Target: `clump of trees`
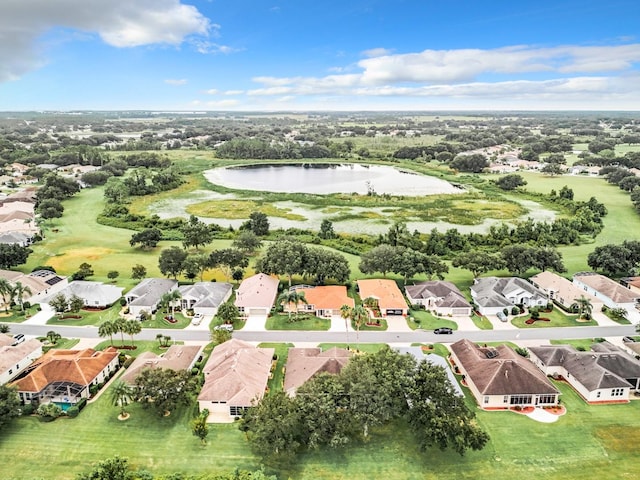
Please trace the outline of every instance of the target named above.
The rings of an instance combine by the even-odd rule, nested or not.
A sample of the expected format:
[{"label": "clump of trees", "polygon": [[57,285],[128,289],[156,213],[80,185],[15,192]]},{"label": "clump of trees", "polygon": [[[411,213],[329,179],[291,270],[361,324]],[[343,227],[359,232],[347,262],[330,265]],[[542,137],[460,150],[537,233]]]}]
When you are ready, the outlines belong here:
[{"label": "clump of trees", "polygon": [[370,436],[372,430],[393,421],[405,421],[422,450],[436,447],[442,450],[451,449],[462,455],[469,449],[481,450],[490,438],[476,423],[474,412],[467,407],[463,398],[456,394],[443,368],[424,361],[417,364],[413,357],[400,354],[385,347],[376,353],[353,357],[347,366],[337,375],[323,374],[315,376],[298,389],[295,397],[289,397],[283,392],[277,392],[265,397],[245,414],[239,428],[245,432],[253,450],[267,462],[290,460],[302,451],[323,448],[339,448],[365,440]]}]

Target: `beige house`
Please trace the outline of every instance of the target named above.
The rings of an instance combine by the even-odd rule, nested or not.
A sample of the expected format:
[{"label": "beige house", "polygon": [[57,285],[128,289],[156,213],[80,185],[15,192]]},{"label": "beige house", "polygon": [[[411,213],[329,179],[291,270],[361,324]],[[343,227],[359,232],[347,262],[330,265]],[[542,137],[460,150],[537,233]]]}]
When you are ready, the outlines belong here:
[{"label": "beige house", "polygon": [[451,345],[451,359],[459,369],[480,407],[484,409],[502,409],[514,407],[541,406],[557,405],[560,393],[540,370],[531,362],[518,354],[506,345],[501,345],[497,347],[481,347],[468,340],[464,339]]},{"label": "beige house", "polygon": [[268,315],[273,307],[278,293],[279,278],[259,273],[244,280],[240,285],[236,292],[235,304],[242,316],[259,315]]},{"label": "beige house", "polygon": [[472,312],[472,306],[464,297],[458,288],[451,282],[436,280],[438,281],[427,281],[404,287],[409,301],[413,305],[422,305],[428,310],[433,310],[437,315],[444,316],[470,316]]},{"label": "beige house", "polygon": [[192,345],[171,345],[161,357],[152,352],[144,352],[137,357],[122,376],[121,380],[131,385],[135,384],[135,380],[142,371],[146,369],[156,369],[161,368],[175,371],[186,370],[191,370],[201,354],[203,347]]},{"label": "beige house", "polygon": [[198,398],[200,412],[207,408],[209,412],[208,423],[230,423],[243,414],[245,410],[261,400],[267,389],[267,384],[271,374],[273,364],[274,348],[258,348],[247,342],[236,339],[232,339],[215,347],[208,360],[203,370],[205,381]]},{"label": "beige house", "polygon": [[299,293],[303,293],[307,303],[300,303],[296,305],[290,304],[284,306],[284,310],[293,312],[296,311],[311,313],[319,317],[341,316],[340,308],[344,305],[353,308],[355,304],[354,300],[348,296],[346,287],[342,285],[333,285],[331,286],[320,286],[295,289]]},{"label": "beige house", "polygon": [[285,369],[284,391],[291,396],[295,396],[297,389],[307,381],[317,374],[322,373],[338,374],[349,361],[353,353],[348,350],[335,347],[323,352],[321,348],[289,348],[287,363]]},{"label": "beige house", "polygon": [[19,282],[25,287],[29,287],[30,293],[24,293],[23,300],[32,303],[39,303],[43,301],[48,297],[59,292],[67,286],[68,282],[67,278],[57,274],[48,270],[37,270],[28,274],[7,270],[0,270],[0,278],[3,278],[13,285]]},{"label": "beige house", "polygon": [[628,314],[628,319],[634,323],[640,321],[640,313],[637,308],[640,302],[640,293],[635,292],[612,280],[602,275],[592,272],[582,272],[574,275],[573,282],[578,288],[595,297],[609,308],[618,308],[625,309]]},{"label": "beige house", "polygon": [[4,385],[21,373],[37,359],[42,356],[42,343],[36,339],[31,339],[13,346],[13,338],[4,334],[0,334],[0,385]]},{"label": "beige house", "polygon": [[552,272],[544,271],[530,278],[529,281],[535,286],[549,295],[549,299],[555,302],[568,310],[574,304],[576,299],[584,296],[589,300],[593,307],[593,311],[600,311],[603,304],[603,302],[590,294],[583,289],[578,288],[575,284],[565,278],[558,275]]},{"label": "beige house", "polygon": [[373,298],[377,300],[379,309],[382,316],[393,315],[406,315],[408,312],[408,306],[401,291],[394,280],[384,279],[364,279],[356,281],[360,296],[363,300],[367,298]]}]

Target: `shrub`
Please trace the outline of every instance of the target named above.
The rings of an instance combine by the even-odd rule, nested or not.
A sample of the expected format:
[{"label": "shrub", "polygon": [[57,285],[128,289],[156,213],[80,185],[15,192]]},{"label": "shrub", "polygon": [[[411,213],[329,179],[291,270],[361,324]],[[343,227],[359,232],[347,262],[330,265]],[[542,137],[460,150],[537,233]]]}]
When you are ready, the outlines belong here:
[{"label": "shrub", "polygon": [[32,404],[25,404],[25,405],[21,407],[21,411],[22,415],[31,415],[33,414],[35,410],[35,406]]},{"label": "shrub", "polygon": [[606,339],[601,337],[599,337],[594,339],[596,343],[601,343],[606,341]]},{"label": "shrub", "polygon": [[71,418],[73,418],[77,417],[80,411],[78,407],[76,406],[71,406],[66,412],[67,416]]},{"label": "shrub", "polygon": [[126,298],[122,297],[120,300],[120,304],[121,306],[125,306],[127,303]]},{"label": "shrub", "polygon": [[522,347],[516,347],[515,350],[516,353],[523,357],[528,358],[529,356],[529,352],[526,348]]},{"label": "shrub", "polygon": [[194,367],[194,368],[191,369],[191,373],[194,377],[195,376],[199,374],[199,369]]},{"label": "shrub", "polygon": [[31,307],[31,303],[27,301],[23,302],[23,307],[25,310],[30,308]]},{"label": "shrub", "polygon": [[92,396],[96,395],[99,390],[100,387],[97,385],[93,384],[89,386],[89,391],[91,395]]},{"label": "shrub", "polygon": [[578,346],[576,349],[576,350],[581,351],[586,351],[586,348],[583,346]]},{"label": "shrub", "polygon": [[79,402],[76,405],[76,406],[80,412],[81,411],[83,410],[87,403],[87,399],[85,398],[81,398]]},{"label": "shrub", "polygon": [[37,413],[40,417],[41,421],[48,422],[52,421],[59,417],[62,413],[62,409],[57,405],[53,403],[46,403],[40,405],[37,410]]},{"label": "shrub", "polygon": [[502,311],[505,316],[508,316],[509,315],[509,311],[508,308],[504,308],[503,311]]},{"label": "shrub", "polygon": [[520,308],[517,306],[513,306],[511,310],[511,314],[514,315],[519,315],[521,312]]},{"label": "shrub", "polygon": [[135,358],[133,357],[129,357],[124,361],[123,366],[125,369],[129,367],[135,360]]}]

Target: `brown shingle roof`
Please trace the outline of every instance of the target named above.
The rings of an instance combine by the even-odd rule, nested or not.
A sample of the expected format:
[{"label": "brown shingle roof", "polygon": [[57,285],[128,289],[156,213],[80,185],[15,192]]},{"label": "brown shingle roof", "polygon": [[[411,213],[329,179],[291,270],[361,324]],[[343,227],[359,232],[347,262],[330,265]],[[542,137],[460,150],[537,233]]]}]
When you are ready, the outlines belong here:
[{"label": "brown shingle roof", "polygon": [[[469,340],[463,339],[451,345],[451,349],[457,357],[461,367],[482,395],[548,394],[559,394],[557,390],[546,377],[533,363],[519,355],[506,345],[501,345],[495,348],[481,348]],[[487,358],[487,351],[493,351],[498,354],[493,358]]]},{"label": "brown shingle roof", "polygon": [[152,369],[161,368],[175,370],[173,371],[186,370],[192,366],[203,347],[197,346],[172,345],[161,357],[152,352],[145,352],[139,355],[129,367],[120,380],[130,384],[134,384],[137,377],[143,370],[148,368]]},{"label": "brown shingle roof", "polygon": [[602,275],[591,272],[584,272],[575,275],[574,278],[612,300],[614,302],[618,304],[636,302],[640,295],[626,288],[614,281]]},{"label": "brown shingle roof", "polygon": [[284,389],[287,393],[294,394],[297,389],[303,384],[317,374],[323,372],[334,374],[338,374],[349,361],[353,352],[335,347],[324,352],[319,348],[293,348],[289,349],[284,385]]}]

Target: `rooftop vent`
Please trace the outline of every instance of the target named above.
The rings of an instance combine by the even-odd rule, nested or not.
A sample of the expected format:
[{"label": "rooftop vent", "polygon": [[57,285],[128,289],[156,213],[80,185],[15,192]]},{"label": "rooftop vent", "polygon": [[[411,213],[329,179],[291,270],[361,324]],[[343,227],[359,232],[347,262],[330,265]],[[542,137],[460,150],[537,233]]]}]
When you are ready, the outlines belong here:
[{"label": "rooftop vent", "polygon": [[492,359],[497,357],[499,356],[499,352],[497,350],[493,349],[492,350],[488,350],[485,354],[488,359]]}]

